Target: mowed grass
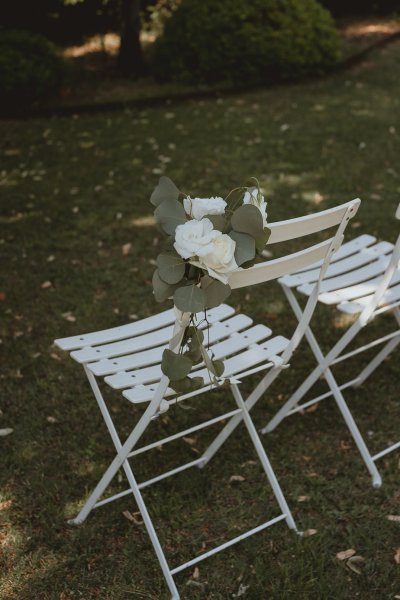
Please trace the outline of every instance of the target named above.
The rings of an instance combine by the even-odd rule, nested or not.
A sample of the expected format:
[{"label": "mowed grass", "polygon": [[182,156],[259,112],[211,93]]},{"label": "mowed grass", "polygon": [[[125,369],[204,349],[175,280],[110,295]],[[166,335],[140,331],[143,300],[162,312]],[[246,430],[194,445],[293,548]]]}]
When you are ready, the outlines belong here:
[{"label": "mowed grass", "polygon": [[[160,243],[148,199],[160,173],[166,173],[184,190],[194,195],[222,195],[256,175],[268,197],[270,221],[325,208],[358,196],[364,201],[347,237],[366,232],[393,241],[399,229],[393,215],[400,198],[400,43],[372,55],[362,67],[326,80],[221,99],[91,116],[1,123],[1,311],[2,394],[0,427],[13,427],[13,434],[1,438],[0,556],[1,598],[22,600],[161,599],[170,597],[147,535],[137,514],[131,522],[122,513],[138,511],[131,496],[94,511],[83,525],[73,529],[65,521],[76,512],[114,456],[112,445],[80,367],[52,346],[53,339],[130,322],[160,309],[151,296],[151,277]],[[400,515],[399,454],[394,453],[379,461],[385,485],[376,491],[333,401],[328,399],[314,411],[286,419],[274,433],[262,439],[300,529],[317,532],[301,539],[281,523],[204,562],[193,579],[193,568],[175,577],[184,599],[346,599],[379,600],[400,597],[400,576],[395,554],[400,545],[400,524],[387,515]],[[144,491],[171,565],[176,565],[279,513],[244,429],[240,428],[205,470],[190,470]],[[345,394],[373,451],[399,439],[399,355],[397,351],[363,387]],[[233,294],[233,305],[288,336],[296,324],[277,283]],[[217,430],[211,430],[144,455],[137,465],[138,480],[197,457]],[[144,439],[167,434],[233,405],[226,392],[204,396],[159,418]],[[291,365],[253,412],[256,426],[262,426],[315,364],[306,344],[302,344]],[[343,331],[344,320],[336,318],[333,311],[320,309],[313,325],[327,349]],[[124,438],[141,413],[117,394],[108,394],[112,413]],[[358,573],[335,555],[350,548],[365,559]],[[340,378],[350,377],[364,364],[362,358],[341,365]],[[371,329],[370,334],[391,330],[391,319],[383,317]],[[121,477],[112,484],[113,492],[126,488]],[[249,381],[242,386],[245,395],[255,382]],[[231,475],[240,475],[244,481],[230,482]]]}]

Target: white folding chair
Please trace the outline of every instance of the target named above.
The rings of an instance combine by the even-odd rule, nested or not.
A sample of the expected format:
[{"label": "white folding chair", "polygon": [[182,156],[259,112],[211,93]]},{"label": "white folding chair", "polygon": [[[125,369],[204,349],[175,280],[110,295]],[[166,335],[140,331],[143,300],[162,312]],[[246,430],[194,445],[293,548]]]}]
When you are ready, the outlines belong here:
[{"label": "white folding chair", "polygon": [[[380,458],[400,447],[400,440],[372,456],[343,397],[342,390],[351,387],[358,387],[367,379],[400,342],[400,234],[394,245],[384,241],[379,243],[374,236],[364,234],[342,245],[341,249],[334,255],[322,283],[318,300],[327,305],[334,305],[341,313],[358,316],[346,332],[326,355],[323,354],[311,328],[307,326],[305,334],[318,365],[284,405],[262,430],[263,433],[271,432],[287,416],[302,410],[328,397],[334,397],[371,476],[374,487],[380,487],[382,480],[375,463]],[[283,277],[279,281],[298,320],[303,318],[302,310],[293,291],[295,288],[301,295],[311,295],[319,270],[319,264],[312,267]],[[397,326],[396,330],[351,351],[342,354],[360,332],[377,316],[391,311],[395,319]],[[339,385],[332,373],[331,367],[358,354],[383,343],[384,346],[356,377],[345,383]],[[323,374],[330,391],[301,404],[300,400]],[[400,220],[400,204],[395,217]]]},{"label": "white folding chair", "polygon": [[[224,378],[230,378],[230,386],[236,406],[231,411],[144,446],[137,447],[139,440],[155,418],[167,408],[171,408],[182,400],[196,396],[211,389],[212,385],[178,396],[169,387],[169,379],[161,373],[160,363],[162,354],[167,345],[175,352],[179,350],[188,316],[172,309],[134,323],[102,331],[56,340],[56,344],[64,350],[72,351],[71,356],[83,366],[116,450],[116,455],[76,518],[69,523],[81,524],[93,509],[129,494],[133,494],[148,532],[172,597],[180,598],[174,580],[175,574],[255,533],[285,519],[289,528],[297,531],[294,520],[249,414],[250,410],[289,361],[306,328],[315,307],[322,279],[333,253],[341,244],[345,227],[357,210],[360,203],[358,199],[332,209],[308,216],[272,224],[269,243],[280,242],[335,227],[336,231],[333,237],[288,256],[262,263],[232,274],[230,284],[233,289],[273,280],[299,268],[304,268],[318,260],[322,261],[321,270],[301,321],[290,341],[282,336],[272,337],[272,331],[264,325],[253,325],[249,317],[235,313],[233,308],[223,305],[208,311],[210,349],[216,359],[223,359],[225,363]],[[144,488],[193,466],[204,467],[242,420],[245,425],[280,508],[280,514],[217,547],[173,568],[169,567],[142,495]],[[227,419],[228,422],[204,453],[196,459],[138,484],[129,460],[142,453]],[[96,376],[114,389],[121,390],[124,397],[139,408],[144,407],[143,413],[124,442],[120,439],[102,394]],[[239,380],[251,374],[260,373],[267,371],[251,395],[244,401],[238,387]],[[129,484],[128,489],[104,499],[100,499],[114,477],[122,467]],[[193,369],[191,376],[202,376],[208,381],[205,366],[200,364]],[[205,316],[199,315],[199,324]]]}]

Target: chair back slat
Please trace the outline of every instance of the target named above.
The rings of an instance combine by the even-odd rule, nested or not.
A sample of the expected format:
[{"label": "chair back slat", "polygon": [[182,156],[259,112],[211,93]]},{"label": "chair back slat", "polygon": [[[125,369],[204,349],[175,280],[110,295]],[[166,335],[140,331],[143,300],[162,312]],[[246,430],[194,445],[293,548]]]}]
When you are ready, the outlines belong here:
[{"label": "chair back slat", "polygon": [[331,238],[321,243],[316,244],[304,250],[276,259],[257,264],[254,267],[240,271],[233,272],[229,280],[229,284],[232,289],[237,289],[246,286],[261,283],[272,280],[297,271],[298,270],[312,265],[316,262],[325,258],[334,238]]},{"label": "chair back slat", "polygon": [[309,215],[301,217],[269,224],[267,225],[271,230],[271,234],[267,244],[268,245],[290,240],[319,232],[332,227],[339,225],[349,209],[351,209],[350,214],[346,215],[352,218],[356,212],[361,201],[358,198],[333,208]]}]

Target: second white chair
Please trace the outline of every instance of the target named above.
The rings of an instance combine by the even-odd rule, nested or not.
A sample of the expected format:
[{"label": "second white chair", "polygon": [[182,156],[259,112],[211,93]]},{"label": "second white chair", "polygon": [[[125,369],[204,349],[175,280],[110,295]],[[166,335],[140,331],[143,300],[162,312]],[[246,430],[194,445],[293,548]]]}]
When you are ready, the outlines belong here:
[{"label": "second white chair", "polygon": [[[327,270],[318,299],[323,304],[333,306],[342,313],[355,316],[354,322],[325,356],[322,351],[315,335],[309,325],[304,332],[318,365],[291,397],[262,430],[262,433],[270,432],[286,417],[304,409],[331,396],[335,399],[370,474],[374,487],[380,487],[382,480],[375,462],[382,457],[400,447],[400,441],[391,442],[389,446],[372,455],[344,399],[342,391],[347,388],[360,386],[382,363],[395,349],[400,342],[400,234],[394,244],[384,241],[378,242],[374,236],[364,234],[342,245],[341,249],[333,256],[331,264]],[[303,317],[303,312],[293,290],[308,297],[312,292],[321,265],[317,264],[282,278],[280,282],[295,315],[300,321]],[[392,313],[397,326],[394,331],[351,351],[344,353],[349,345],[366,326],[382,313]],[[338,384],[332,372],[331,367],[380,344],[385,344],[375,357],[362,369],[356,377],[342,384]],[[301,404],[299,402],[323,374],[330,391]],[[400,204],[395,217],[400,220]]]}]

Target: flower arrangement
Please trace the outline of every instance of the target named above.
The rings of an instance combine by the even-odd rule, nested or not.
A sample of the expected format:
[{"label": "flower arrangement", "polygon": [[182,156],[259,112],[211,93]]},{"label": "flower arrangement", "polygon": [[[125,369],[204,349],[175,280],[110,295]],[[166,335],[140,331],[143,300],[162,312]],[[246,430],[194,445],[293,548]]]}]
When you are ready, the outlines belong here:
[{"label": "flower arrangement", "polygon": [[[162,176],[150,199],[155,208],[154,215],[160,229],[166,236],[166,250],[159,254],[156,261],[157,267],[153,276],[153,287],[156,300],[160,302],[172,297],[175,307],[185,315],[183,338],[178,353],[168,349],[164,350],[161,367],[163,372],[170,380],[170,386],[178,393],[185,393],[197,387],[221,384],[224,370],[223,362],[215,359],[204,344],[204,328],[208,329],[207,310],[222,304],[230,294],[229,277],[232,272],[252,266],[268,241],[270,231],[267,226],[267,204],[256,179],[256,186],[235,188],[225,197],[193,198],[181,192],[169,178]],[[210,381],[206,383],[201,377],[188,377],[193,365],[203,362],[207,366]],[[204,319],[198,322],[200,312],[204,312]]]}]

